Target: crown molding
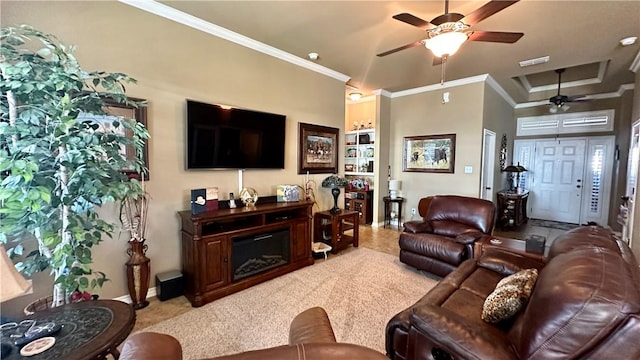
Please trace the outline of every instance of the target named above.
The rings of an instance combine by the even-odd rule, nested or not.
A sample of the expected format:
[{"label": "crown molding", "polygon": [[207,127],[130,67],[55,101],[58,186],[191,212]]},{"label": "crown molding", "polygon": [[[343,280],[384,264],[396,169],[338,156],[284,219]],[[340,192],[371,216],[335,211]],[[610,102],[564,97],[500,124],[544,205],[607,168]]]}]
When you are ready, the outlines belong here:
[{"label": "crown molding", "polygon": [[371,92],[375,95],[383,96],[384,97],[391,98],[393,94],[393,93],[383,89],[378,89]]},{"label": "crown molding", "polygon": [[487,78],[486,83],[508,103],[512,108],[516,106],[516,102],[513,99],[498,83],[494,78],[487,74]]},{"label": "crown molding", "polygon": [[346,83],[351,77],[310,61],[255,40],[222,27],[211,23],[153,0],[117,0],[122,3],[187,26],[220,38],[290,63],[338,80]]},{"label": "crown molding", "polygon": [[427,92],[440,90],[453,87],[471,84],[480,82],[484,82],[488,76],[487,74],[480,75],[471,77],[444,82],[443,84],[437,84],[429,85],[411,89],[409,89],[391,93],[391,98],[394,98],[412,95]]}]

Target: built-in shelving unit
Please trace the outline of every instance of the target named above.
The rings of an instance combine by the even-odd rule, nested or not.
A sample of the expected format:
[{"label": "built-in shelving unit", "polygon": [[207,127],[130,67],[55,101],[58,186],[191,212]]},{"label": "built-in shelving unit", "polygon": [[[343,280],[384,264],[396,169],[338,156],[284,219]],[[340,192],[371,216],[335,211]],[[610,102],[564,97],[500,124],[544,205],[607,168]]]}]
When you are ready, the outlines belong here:
[{"label": "built-in shelving unit", "polygon": [[375,142],[375,129],[363,129],[365,130],[348,131],[345,136],[345,175],[373,176],[374,172]]}]

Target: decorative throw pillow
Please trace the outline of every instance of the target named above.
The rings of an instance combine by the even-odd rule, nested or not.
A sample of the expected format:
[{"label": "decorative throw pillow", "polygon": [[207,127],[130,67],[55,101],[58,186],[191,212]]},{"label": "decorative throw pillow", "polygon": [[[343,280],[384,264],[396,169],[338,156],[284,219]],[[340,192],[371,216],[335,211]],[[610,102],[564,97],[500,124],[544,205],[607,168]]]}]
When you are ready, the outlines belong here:
[{"label": "decorative throw pillow", "polygon": [[527,269],[511,275],[501,280],[497,285],[495,290],[486,298],[483,306],[482,317],[483,320],[490,323],[497,323],[513,316],[521,309],[528,299],[535,283],[538,273],[536,269]]}]

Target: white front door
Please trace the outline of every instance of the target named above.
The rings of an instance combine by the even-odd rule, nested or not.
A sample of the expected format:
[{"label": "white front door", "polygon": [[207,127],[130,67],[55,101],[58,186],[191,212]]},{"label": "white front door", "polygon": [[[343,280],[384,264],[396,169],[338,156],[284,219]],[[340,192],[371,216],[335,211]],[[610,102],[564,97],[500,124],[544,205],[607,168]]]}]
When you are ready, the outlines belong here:
[{"label": "white front door", "polygon": [[480,193],[480,198],[492,201],[494,192],[493,187],[494,180],[496,145],[496,133],[484,128],[483,148],[481,184]]},{"label": "white front door", "polygon": [[580,223],[582,192],[584,185],[583,181],[586,140],[582,139],[576,139],[566,140],[558,139],[536,141],[535,150],[534,173],[532,187],[531,201],[532,207],[530,217],[538,219],[558,221],[576,224]]}]

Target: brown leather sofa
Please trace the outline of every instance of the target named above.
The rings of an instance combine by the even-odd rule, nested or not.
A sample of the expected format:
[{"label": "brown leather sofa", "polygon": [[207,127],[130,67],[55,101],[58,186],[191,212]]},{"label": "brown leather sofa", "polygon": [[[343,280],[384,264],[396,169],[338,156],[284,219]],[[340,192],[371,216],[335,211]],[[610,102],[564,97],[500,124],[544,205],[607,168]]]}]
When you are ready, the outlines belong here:
[{"label": "brown leather sofa", "polygon": [[[386,356],[373,350],[357,345],[336,342],[335,336],[326,312],[321,307],[314,307],[303,312],[294,318],[290,326],[289,339],[289,345],[212,358],[218,360],[243,360],[276,359],[286,360],[291,359],[299,359],[312,360],[316,359],[359,360],[389,360]],[[149,332],[143,332],[132,335],[125,342],[119,360],[182,360],[182,349],[180,343],[174,337],[164,334]]]},{"label": "brown leather sofa", "polygon": [[[386,344],[387,355],[393,359],[606,359],[640,359],[640,268],[627,244],[614,238],[608,230],[594,226],[585,226],[567,232],[553,241],[546,263],[520,254],[511,253],[503,249],[486,249],[478,259],[469,259],[446,277],[414,305],[395,316],[387,325]],[[484,301],[503,277],[527,268],[539,268],[539,274],[528,302],[514,317],[494,325],[480,319]]]},{"label": "brown leather sofa", "polygon": [[455,269],[464,261],[474,256],[474,243],[484,236],[492,235],[494,227],[496,209],[494,203],[482,199],[449,195],[439,195],[421,199],[418,206],[419,212],[423,219],[419,221],[404,222],[404,231],[399,237],[400,255],[400,261],[419,269],[441,276],[445,276]]}]

